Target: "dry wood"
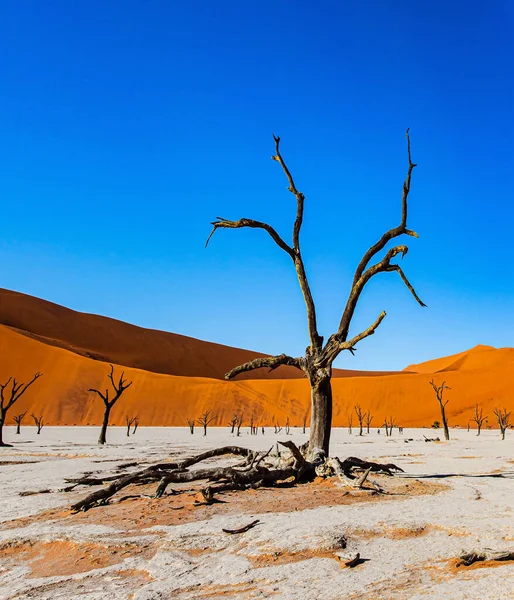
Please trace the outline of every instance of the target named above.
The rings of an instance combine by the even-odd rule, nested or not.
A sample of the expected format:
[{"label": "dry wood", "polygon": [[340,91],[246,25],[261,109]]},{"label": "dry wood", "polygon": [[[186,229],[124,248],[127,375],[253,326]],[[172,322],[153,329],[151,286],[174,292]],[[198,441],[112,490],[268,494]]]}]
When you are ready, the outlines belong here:
[{"label": "dry wood", "polygon": [[[19,400],[28,389],[43,374],[38,372],[34,376],[28,383],[18,383],[16,378],[9,377],[5,384],[0,384],[0,446],[11,446],[3,442],[3,428],[8,410]],[[10,385],[10,391],[8,389]]]},{"label": "dry wood", "polygon": [[245,532],[256,526],[260,522],[258,519],[253,521],[247,525],[238,529],[232,529],[234,530],[222,528],[222,531],[229,534],[240,534]]},{"label": "dry wood", "polygon": [[[471,420],[472,421],[476,423],[477,427],[477,436],[480,436],[482,426],[485,420],[486,422],[488,417],[483,415],[483,408],[479,407],[478,403],[477,403],[474,408],[473,416]],[[468,423],[468,431],[469,429],[469,421]]]},{"label": "dry wood", "polygon": [[502,408],[494,408],[493,411],[496,417],[502,436],[502,440],[506,439],[505,438],[505,434],[506,430],[509,425],[510,421],[511,412],[507,412],[506,408],[500,409]]},{"label": "dry wood", "polygon": [[463,552],[460,556],[460,561],[457,566],[463,565],[466,566],[470,566],[476,562],[487,561],[514,561],[514,550],[501,550],[499,551],[486,548],[483,549],[475,550],[471,552]]},{"label": "dry wood", "polygon": [[[91,493],[71,507],[73,511],[85,511],[92,507],[107,503],[115,494],[130,485],[138,484],[158,483],[154,497],[159,498],[164,495],[169,484],[202,481],[209,482],[202,490],[206,505],[216,502],[215,494],[233,490],[256,489],[263,486],[275,486],[287,481],[292,483],[311,481],[320,469],[327,476],[331,475],[339,466],[343,479],[350,481],[353,487],[363,487],[364,477],[357,478],[356,473],[364,470],[382,472],[391,475],[393,471],[402,471],[393,464],[372,463],[351,457],[342,462],[337,459],[326,460],[323,450],[315,449],[311,454],[315,460],[307,460],[307,445],[299,449],[292,441],[280,442],[290,452],[271,457],[271,447],[266,453],[256,452],[237,446],[230,446],[214,449],[177,462],[160,463],[128,474],[98,478],[87,475],[77,479],[67,480],[72,485],[64,490],[69,492],[78,485],[94,486],[99,484],[108,483],[108,485]],[[228,455],[245,457],[245,461],[242,465],[187,469],[190,467],[208,459]],[[368,480],[367,483],[377,490],[382,491],[380,487]],[[335,469],[330,468],[331,461],[337,461]]]},{"label": "dry wood", "polygon": [[444,382],[439,386],[431,379],[430,384],[434,390],[438,402],[440,406],[445,438],[449,442],[450,438],[447,420],[445,410],[448,400],[444,401],[443,398],[444,391],[447,389],[451,389]]},{"label": "dry wood", "polygon": [[105,406],[104,415],[98,442],[101,446],[106,443],[106,434],[109,421],[110,412],[125,390],[129,388],[132,384],[132,382],[127,382],[124,378],[124,373],[123,371],[117,383],[114,378],[114,366],[110,363],[110,372],[108,376],[109,379],[114,392],[112,399],[109,399],[109,390],[107,387],[104,393],[95,388],[91,388],[87,391],[96,393],[102,400]]},{"label": "dry wood", "polygon": [[365,561],[360,557],[360,553],[346,553],[336,552],[335,555],[340,561],[344,562],[345,566],[348,566],[349,568],[353,568],[358,565],[363,563]]},{"label": "dry wood", "polygon": [[345,307],[342,314],[338,330],[324,343],[324,338],[318,333],[316,310],[305,268],[300,246],[300,233],[303,220],[305,195],[297,189],[293,177],[280,152],[280,137],[274,135],[275,149],[273,160],[279,163],[288,181],[288,189],[296,198],[296,216],[293,227],[291,244],[287,243],[270,224],[243,217],[236,221],[218,217],[212,224],[212,230],[206,242],[206,247],[217,229],[230,229],[251,228],[265,230],[272,239],[292,260],[306,307],[308,332],[310,343],[303,357],[292,357],[285,354],[255,359],[232,369],[225,375],[225,379],[232,379],[241,373],[265,367],[271,370],[283,365],[292,366],[305,372],[311,388],[310,449],[321,448],[328,456],[332,417],[332,393],[331,382],[333,362],[342,351],[347,350],[354,354],[357,343],[374,333],[387,314],[383,311],[369,327],[350,338],[349,333],[352,320],[362,292],[373,277],[381,273],[396,272],[414,298],[421,306],[425,306],[398,264],[390,262],[398,256],[405,257],[409,248],[402,244],[389,249],[381,259],[373,262],[390,241],[403,235],[418,237],[415,232],[407,228],[408,198],[410,192],[412,172],[416,165],[412,162],[409,129],[406,133],[407,143],[408,167],[406,178],[403,185],[401,217],[400,224],[388,230],[364,254],[357,267]]}]

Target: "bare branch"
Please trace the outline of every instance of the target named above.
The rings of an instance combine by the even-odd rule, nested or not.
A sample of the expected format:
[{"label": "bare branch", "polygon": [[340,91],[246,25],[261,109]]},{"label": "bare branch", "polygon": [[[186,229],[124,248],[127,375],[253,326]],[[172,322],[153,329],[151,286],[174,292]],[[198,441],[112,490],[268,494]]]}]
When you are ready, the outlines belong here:
[{"label": "bare branch", "polygon": [[353,354],[356,350],[355,346],[361,340],[374,334],[376,330],[386,315],[386,311],[382,311],[374,323],[365,330],[348,341],[340,342],[338,334],[332,335],[327,342],[320,359],[315,362],[315,366],[321,368],[330,365],[340,352],[344,350],[348,350]]},{"label": "bare branch", "polygon": [[279,247],[283,250],[294,260],[294,250],[284,241],[273,227],[266,223],[250,219],[244,218],[237,221],[233,221],[220,217],[216,217],[216,221],[212,222],[213,228],[206,242],[205,247],[207,247],[210,240],[217,229],[224,228],[229,228],[231,229],[248,227],[249,228],[258,228],[266,230]]},{"label": "bare branch", "polygon": [[265,229],[278,246],[290,256],[294,263],[299,283],[306,306],[309,336],[313,353],[317,353],[321,349],[323,338],[318,333],[315,307],[300,250],[300,231],[303,219],[304,195],[297,190],[292,176],[281,155],[279,148],[280,137],[273,135],[276,153],[272,158],[280,163],[289,183],[289,191],[294,194],[297,200],[297,210],[295,222],[293,228],[293,247],[289,246],[279,235],[274,228],[267,224],[262,222],[244,218],[237,221],[232,221],[218,216],[216,221],[212,222],[213,228],[206,242],[206,247],[217,228],[235,228],[248,227]]},{"label": "bare branch", "polygon": [[[31,381],[26,384],[22,383],[18,383],[17,380],[10,377],[5,384],[0,384],[0,407],[6,412],[27,390],[38,378],[42,376],[42,373],[37,372],[34,376]],[[10,397],[5,406],[4,405],[4,391],[7,387],[11,383]]]},{"label": "bare branch", "polygon": [[298,191],[295,184],[292,176],[282,157],[279,147],[280,143],[280,137],[273,135],[273,138],[275,142],[275,148],[276,154],[271,158],[280,164],[288,180],[289,184],[288,191],[295,195],[297,202],[297,212],[293,230],[293,247],[296,252],[299,252],[300,248],[299,238],[301,227],[303,221],[304,201],[305,197],[304,194]]},{"label": "bare branch", "polygon": [[304,359],[300,358],[295,358],[282,354],[281,355],[262,358],[258,358],[243,364],[233,369],[225,374],[225,379],[229,381],[241,373],[261,368],[267,367],[271,371],[282,365],[292,366],[297,368],[303,370]]},{"label": "bare branch", "polygon": [[408,253],[408,246],[400,245],[390,249],[381,260],[372,266],[368,266],[373,257],[383,250],[389,241],[404,234],[415,237],[419,237],[414,231],[407,229],[408,196],[410,189],[412,171],[416,165],[412,161],[411,156],[409,130],[406,131],[409,167],[403,187],[402,202],[402,215],[400,225],[385,232],[378,241],[365,253],[356,269],[350,293],[339,325],[338,332],[331,337],[323,351],[324,356],[323,364],[328,365],[335,359],[338,353],[334,351],[333,338],[339,343],[346,342],[350,326],[360,295],[371,278],[379,273],[396,271],[417,302],[422,306],[426,306],[419,297],[398,264],[391,264],[391,260],[400,253],[403,257]]}]

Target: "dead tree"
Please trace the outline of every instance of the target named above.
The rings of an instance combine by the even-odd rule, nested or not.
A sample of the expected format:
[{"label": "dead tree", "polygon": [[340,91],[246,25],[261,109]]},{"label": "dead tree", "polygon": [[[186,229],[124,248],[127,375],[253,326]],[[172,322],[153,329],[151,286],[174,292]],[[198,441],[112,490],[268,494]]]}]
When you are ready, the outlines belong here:
[{"label": "dead tree", "polygon": [[8,410],[20,399],[27,390],[42,374],[38,372],[34,376],[27,384],[22,383],[18,383],[16,379],[9,377],[5,384],[0,384],[0,447],[11,446],[3,442],[3,428]]},{"label": "dead tree", "polygon": [[510,421],[511,412],[507,412],[506,408],[500,409],[502,408],[494,408],[493,412],[495,414],[501,433],[503,441],[505,438],[506,429],[508,428]]},{"label": "dead tree", "polygon": [[192,418],[194,419],[189,419],[187,420],[191,435],[192,434],[194,434],[194,430],[196,421],[196,418]]},{"label": "dead tree", "polygon": [[198,424],[202,426],[204,430],[204,434],[202,435],[206,436],[207,434],[207,429],[208,425],[216,418],[214,416],[210,416],[212,411],[210,410],[206,410],[201,416],[198,420]]},{"label": "dead tree", "polygon": [[289,435],[290,433],[290,424],[289,417],[287,417],[285,427],[285,431],[286,435]]},{"label": "dead tree", "polygon": [[[483,408],[479,407],[477,403],[474,408],[474,413],[472,418],[471,421],[475,422],[477,426],[477,436],[479,436],[481,432],[481,430],[483,423],[487,420],[487,416],[483,417]],[[469,421],[468,423],[468,432],[469,430]]]},{"label": "dead tree", "polygon": [[35,425],[37,428],[37,434],[39,435],[44,425],[44,419],[42,414],[38,417],[33,413],[32,412],[31,416],[34,421]]},{"label": "dead tree", "polygon": [[447,420],[445,410],[448,400],[444,401],[443,398],[444,390],[452,388],[447,387],[444,382],[438,387],[434,381],[435,380],[431,380],[430,384],[435,391],[437,400],[440,406],[443,425],[445,438],[448,442],[450,438]]},{"label": "dead tree", "polygon": [[242,413],[238,416],[238,420],[236,426],[236,434],[238,438],[241,435],[240,432],[242,426],[244,422],[244,413]]},{"label": "dead tree", "polygon": [[365,412],[364,414],[361,407],[359,403],[354,406],[355,413],[356,413],[359,424],[359,436],[363,436],[363,424],[364,418]]},{"label": "dead tree", "polygon": [[127,437],[130,437],[130,430],[133,424],[136,422],[137,418],[138,417],[132,417],[126,416],[126,418],[127,434],[126,432]]},{"label": "dead tree", "polygon": [[352,433],[353,414],[354,413],[350,412],[349,412],[348,415],[348,431],[351,436]]},{"label": "dead tree", "polygon": [[370,433],[370,429],[371,423],[374,417],[371,414],[369,409],[368,411],[364,413],[364,420],[367,430],[368,435]]},{"label": "dead tree", "polygon": [[238,422],[238,415],[236,414],[234,414],[230,421],[229,420],[228,426],[231,427],[231,434],[233,434],[235,430],[236,426]]},{"label": "dead tree", "polygon": [[136,432],[139,426],[139,418],[137,415],[134,420],[134,427],[132,433],[133,436]]},{"label": "dead tree", "polygon": [[396,425],[394,416],[390,416],[389,419],[385,417],[383,425],[385,428],[386,436],[392,436],[393,427]]},{"label": "dead tree", "polygon": [[249,424],[250,428],[250,435],[254,435],[255,429],[255,415],[256,414],[252,413]]},{"label": "dead tree", "polygon": [[118,382],[115,381],[114,376],[114,368],[112,364],[110,366],[110,372],[108,376],[113,390],[113,396],[111,400],[109,400],[109,390],[107,387],[104,394],[99,389],[91,388],[87,391],[96,393],[102,400],[105,407],[103,420],[100,435],[98,440],[98,444],[103,445],[106,443],[106,433],[109,422],[109,419],[112,408],[116,403],[127,388],[128,389],[132,384],[132,382],[127,382],[124,378],[124,372],[122,372]]},{"label": "dead tree", "polygon": [[306,414],[303,419],[303,434],[307,433],[306,432],[306,428],[308,417]]},{"label": "dead tree", "polygon": [[15,416],[13,418],[15,422],[17,425],[16,430],[16,434],[20,434],[21,423],[23,419],[27,413],[27,411],[23,413]]},{"label": "dead tree", "polygon": [[273,370],[282,365],[292,366],[304,372],[311,386],[311,406],[310,453],[321,451],[328,456],[332,419],[332,391],[331,382],[333,362],[342,351],[347,350],[353,354],[358,343],[375,332],[387,313],[381,312],[373,324],[363,331],[353,336],[349,335],[351,323],[362,292],[373,277],[381,273],[396,272],[420,306],[426,306],[418,296],[399,265],[391,262],[397,256],[404,257],[409,249],[406,245],[398,245],[387,250],[381,259],[376,258],[389,242],[403,235],[418,237],[415,232],[407,228],[408,196],[410,191],[412,170],[417,166],[411,159],[409,129],[406,133],[407,141],[408,169],[403,187],[401,217],[399,225],[388,230],[365,252],[357,266],[348,297],[337,331],[325,341],[318,331],[316,311],[300,247],[300,234],[304,213],[304,194],[298,190],[291,174],[280,152],[280,138],[275,136],[275,154],[272,158],[279,163],[288,181],[288,190],[296,197],[296,216],[293,227],[291,246],[287,243],[270,224],[245,218],[234,221],[219,217],[212,223],[213,228],[206,242],[206,247],[213,235],[219,229],[255,228],[264,230],[293,262],[306,307],[309,343],[304,356],[295,358],[285,354],[255,359],[234,368],[225,375],[225,379],[231,380],[241,373],[264,367]]}]

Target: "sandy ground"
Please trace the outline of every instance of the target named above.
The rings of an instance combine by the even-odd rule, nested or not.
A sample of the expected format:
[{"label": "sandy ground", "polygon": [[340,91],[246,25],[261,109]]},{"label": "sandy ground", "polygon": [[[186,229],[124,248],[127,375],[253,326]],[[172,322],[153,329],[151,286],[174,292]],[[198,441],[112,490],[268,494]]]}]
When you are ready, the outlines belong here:
[{"label": "sandy ground", "polygon": [[[65,478],[87,473],[117,472],[120,465],[136,461],[157,462],[232,443],[264,450],[283,437],[302,444],[308,437],[296,428],[289,437],[267,430],[265,435],[233,437],[227,429],[209,429],[207,437],[178,428],[141,428],[128,439],[123,428],[110,428],[108,447],[97,447],[98,427],[45,427],[38,437],[33,427],[23,427],[20,437],[8,426],[3,438],[15,446],[0,449],[0,598],[157,600],[167,598],[192,599],[225,598],[344,599],[487,599],[514,598],[514,562],[486,563],[466,568],[456,566],[459,552],[477,548],[514,549],[514,458],[513,431],[503,443],[497,431],[485,431],[478,438],[473,431],[451,430],[452,442],[426,443],[422,437],[443,434],[432,430],[405,430],[389,439],[375,430],[361,437],[336,428],[330,454],[396,463],[405,470],[405,477],[375,477],[390,494],[374,496],[367,492],[346,493],[334,480],[318,480],[310,485],[224,494],[220,504],[195,506],[199,491],[190,485],[176,487],[177,493],[158,500],[150,497],[156,487],[131,487],[115,496],[116,503],[74,515],[68,507],[91,490],[81,487],[64,494]],[[365,561],[351,570],[336,556],[346,546],[345,552],[359,552]],[[259,525],[241,535],[227,535],[221,528],[237,528],[259,518]],[[480,477],[498,471],[510,475],[504,478]],[[23,497],[19,493],[49,491]]]}]

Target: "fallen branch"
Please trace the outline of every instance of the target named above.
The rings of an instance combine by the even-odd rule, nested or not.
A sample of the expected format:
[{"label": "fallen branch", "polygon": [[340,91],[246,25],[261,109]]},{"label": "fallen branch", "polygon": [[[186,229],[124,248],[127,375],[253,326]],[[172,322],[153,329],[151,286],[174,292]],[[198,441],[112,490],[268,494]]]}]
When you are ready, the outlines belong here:
[{"label": "fallen branch", "polygon": [[257,525],[260,521],[257,519],[245,526],[238,529],[232,529],[234,530],[222,528],[222,531],[229,534],[240,534],[245,532],[251,529]]},{"label": "fallen branch", "polygon": [[497,551],[487,548],[478,550],[475,550],[471,552],[463,552],[460,556],[460,561],[456,566],[470,566],[476,562],[487,561],[514,561],[514,551]]},{"label": "fallen branch", "polygon": [[[308,447],[299,448],[291,441],[280,442],[290,453],[277,453],[273,457],[270,450],[264,453],[236,446],[228,446],[208,451],[177,462],[158,463],[141,470],[119,476],[91,477],[91,473],[76,479],[67,480],[71,485],[65,491],[70,491],[79,485],[93,486],[108,483],[105,487],[93,492],[72,506],[72,511],[85,511],[94,506],[106,504],[113,495],[130,485],[145,485],[157,482],[155,498],[163,497],[169,484],[202,481],[209,482],[201,491],[205,501],[199,504],[210,505],[217,501],[215,494],[231,491],[240,491],[250,489],[257,489],[263,486],[276,487],[311,481],[318,475],[331,476],[335,473],[343,480],[353,487],[369,490],[363,487],[365,482],[374,490],[383,492],[382,488],[368,479],[370,471],[391,475],[403,470],[393,464],[383,464],[364,461],[352,456],[341,462],[337,459],[327,459],[324,453],[316,449],[312,453],[311,461],[306,459]],[[243,464],[228,466],[219,466],[189,470],[188,468],[208,459],[228,455],[245,457]]]}]

